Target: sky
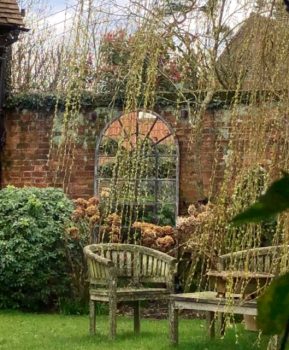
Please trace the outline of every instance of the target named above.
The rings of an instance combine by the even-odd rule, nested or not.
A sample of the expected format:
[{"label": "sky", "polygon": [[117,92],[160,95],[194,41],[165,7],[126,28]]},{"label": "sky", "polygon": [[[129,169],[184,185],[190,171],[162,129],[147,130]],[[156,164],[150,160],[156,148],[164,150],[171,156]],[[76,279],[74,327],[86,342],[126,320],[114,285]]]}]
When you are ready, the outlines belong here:
[{"label": "sky", "polygon": [[[42,0],[45,5],[47,6],[47,10],[42,18],[46,17],[47,24],[53,31],[56,35],[56,37],[61,37],[69,32],[69,28],[71,28],[73,21],[72,19],[75,8],[70,8],[79,1],[77,0]],[[128,0],[100,0],[102,1],[94,0],[94,6],[96,7],[105,5],[106,10],[109,7],[117,9],[117,13],[123,13],[124,8],[128,4]],[[202,25],[197,23],[196,20],[192,20],[188,19],[183,26],[186,31],[191,32],[198,32],[198,28],[203,31]],[[227,0],[226,3],[229,9],[229,13],[233,11],[243,3],[249,3],[253,0]],[[242,14],[235,14],[233,19],[232,15],[227,23],[230,27],[234,27],[237,22],[238,24],[244,16],[244,11],[242,11]],[[39,24],[39,29],[45,26],[44,21],[40,20],[36,22],[40,23]],[[121,19],[116,13],[111,18]],[[116,8],[116,4],[120,5],[120,8],[118,5]],[[141,0],[145,2],[148,0]],[[68,10],[65,11],[66,7]],[[66,22],[63,20],[66,19]]]},{"label": "sky", "polygon": [[[44,17],[46,17],[49,26],[52,26],[55,34],[59,34],[64,32],[65,31],[64,26],[65,26],[63,22],[65,18],[65,12],[66,14],[66,19],[68,19],[66,26],[66,28],[69,22],[69,17],[73,15],[72,14],[71,10],[69,8],[76,2],[73,0],[50,0],[45,2],[46,7],[47,5],[47,10]],[[45,22],[39,22],[40,27],[41,29],[41,24]],[[65,9],[68,8],[67,12],[66,13]]]},{"label": "sky", "polygon": [[65,8],[67,1],[65,0],[49,0],[47,3],[51,6],[53,10],[61,10]]},{"label": "sky", "polygon": [[[58,37],[66,34],[71,26],[73,22],[74,13],[75,7],[72,6],[77,4],[79,0],[50,0],[48,1],[42,0],[42,5],[44,2],[47,7],[44,16],[45,20],[38,20],[36,19],[40,30],[43,26],[43,30],[45,26],[45,21],[48,26],[53,29],[54,34]],[[115,7],[116,4],[123,5],[127,4],[128,0],[100,0],[102,1],[94,0],[94,6],[96,10],[99,6],[106,11],[113,8],[116,10],[120,11],[122,10]],[[39,17],[38,14],[36,18]]]}]

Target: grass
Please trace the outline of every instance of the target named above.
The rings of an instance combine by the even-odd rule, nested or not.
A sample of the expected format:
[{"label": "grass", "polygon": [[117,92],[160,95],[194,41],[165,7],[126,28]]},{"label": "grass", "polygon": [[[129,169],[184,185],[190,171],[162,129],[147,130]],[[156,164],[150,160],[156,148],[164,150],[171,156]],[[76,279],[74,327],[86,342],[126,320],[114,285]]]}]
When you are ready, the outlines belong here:
[{"label": "grass", "polygon": [[[141,335],[136,337],[133,333],[133,321],[128,317],[118,316],[118,331],[117,340],[114,342],[107,340],[107,316],[97,316],[97,335],[92,337],[88,335],[88,316],[71,316],[44,314],[33,314],[27,313],[2,311],[0,314],[0,350],[93,350],[97,349],[102,350],[154,350],[175,349],[169,345],[168,338],[168,324],[166,320],[142,320],[141,325]],[[205,322],[200,320],[181,320],[180,325],[180,341],[179,350],[208,350],[259,349],[266,349],[265,344],[261,344],[258,340],[258,334],[244,331],[241,325],[238,325],[237,332],[233,329],[229,329],[223,339],[210,340],[207,336]]]}]

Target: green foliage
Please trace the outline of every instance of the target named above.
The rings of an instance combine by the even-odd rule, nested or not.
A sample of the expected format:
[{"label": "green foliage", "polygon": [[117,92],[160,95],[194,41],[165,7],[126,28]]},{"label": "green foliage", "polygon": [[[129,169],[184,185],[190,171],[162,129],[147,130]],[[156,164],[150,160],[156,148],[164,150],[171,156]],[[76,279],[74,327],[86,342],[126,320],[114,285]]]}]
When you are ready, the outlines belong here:
[{"label": "green foliage", "polygon": [[257,321],[259,326],[265,334],[272,335],[284,333],[283,332],[286,324],[289,318],[289,273],[286,273],[273,281],[262,296],[258,298],[258,314]]},{"label": "green foliage", "polygon": [[118,148],[118,142],[115,140],[111,138],[105,138],[101,144],[99,150],[99,152],[101,155],[114,156],[116,155]]},{"label": "green foliage", "polygon": [[158,174],[159,178],[171,178],[171,179],[176,177],[176,163],[174,158],[165,158],[160,160],[158,168]]},{"label": "green foliage", "polygon": [[[8,97],[5,103],[5,107],[8,109],[12,109],[16,108],[32,110],[51,111],[55,108],[57,101],[57,96],[54,94],[43,94],[39,93],[35,94],[31,93],[27,94],[27,93],[15,94]],[[62,106],[64,101],[59,101]]]},{"label": "green foliage", "polygon": [[[65,95],[59,96],[55,94],[33,93],[18,93],[8,96],[5,102],[5,108],[9,110],[19,109],[21,110],[25,109],[30,111],[53,112],[57,104],[57,110],[61,112],[65,110]],[[96,93],[85,91],[81,92],[81,108],[90,109],[103,108],[107,110],[107,113],[104,113],[104,118],[108,113],[112,113],[110,106],[111,100],[114,99],[114,107],[123,107],[123,97],[116,98],[112,93]],[[227,108],[235,97],[234,92],[226,92],[220,91],[215,93],[210,104],[208,105],[208,109],[214,109]],[[176,104],[177,95],[175,91],[171,92],[167,91],[158,91],[156,99],[158,106],[163,107],[165,106],[174,108]],[[192,108],[196,108],[197,102],[200,99],[204,98],[203,93],[200,92],[192,94],[186,91],[184,95],[191,103]],[[243,95],[239,97],[242,98],[241,102],[247,105],[251,95]]]},{"label": "green foliage", "polygon": [[250,207],[243,212],[235,216],[232,221],[235,224],[239,224],[253,222],[259,222],[263,220],[269,220],[273,217],[279,213],[284,211],[289,208],[289,174],[284,173],[283,177],[279,180],[273,183],[268,189],[264,195],[259,198],[259,200]]},{"label": "green foliage", "polygon": [[59,309],[61,314],[68,315],[81,315],[88,314],[89,312],[89,307],[87,302],[82,299],[76,298],[61,298],[59,302]]},{"label": "green foliage", "polygon": [[[24,109],[33,111],[52,112],[55,110],[56,104],[58,112],[64,111],[66,107],[66,99],[65,95],[58,95],[53,93],[49,94],[39,93],[17,93],[9,96],[5,102],[5,108],[10,110],[17,109]],[[97,94],[85,91],[81,91],[80,94],[80,100],[81,108],[90,109],[90,110],[95,108],[108,106],[113,96],[107,93],[105,94]],[[114,107],[122,106],[122,102],[119,99],[114,102]]]},{"label": "green foliage", "polygon": [[112,178],[113,174],[113,171],[115,166],[114,162],[108,162],[99,166],[99,174],[101,178]]},{"label": "green foliage", "polygon": [[175,220],[176,222],[175,215],[175,210],[174,206],[164,204],[166,205],[163,205],[159,213],[158,218],[158,224],[164,226],[168,225],[173,226],[175,226]]},{"label": "green foliage", "polygon": [[43,189],[33,188],[15,188],[11,186],[0,191],[0,308],[22,308],[34,310],[54,307],[60,296],[69,295],[70,289],[69,269],[66,261],[65,244],[63,239],[64,227],[69,219],[72,209],[72,203],[61,190],[50,188]]}]

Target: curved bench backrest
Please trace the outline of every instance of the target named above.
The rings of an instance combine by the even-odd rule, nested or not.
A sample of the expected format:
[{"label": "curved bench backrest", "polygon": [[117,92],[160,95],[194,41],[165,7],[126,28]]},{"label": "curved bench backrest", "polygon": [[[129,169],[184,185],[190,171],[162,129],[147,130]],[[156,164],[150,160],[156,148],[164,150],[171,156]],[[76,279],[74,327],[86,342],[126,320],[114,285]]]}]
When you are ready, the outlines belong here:
[{"label": "curved bench backrest", "polygon": [[278,274],[284,271],[288,271],[289,265],[289,245],[281,245],[279,246],[271,246],[267,247],[255,248],[250,249],[231,253],[223,255],[219,257],[219,269],[224,271],[227,270],[234,270],[270,273],[274,274]]},{"label": "curved bench backrest", "polygon": [[[136,282],[147,282],[166,283],[168,277],[171,273],[170,268],[175,259],[163,253],[146,247],[129,244],[93,244],[85,248],[85,249],[97,255],[112,261],[116,272],[116,276],[127,278]],[[93,274],[95,280],[100,277],[94,271],[100,271],[98,265],[96,268],[97,262],[92,262],[92,258],[88,262],[88,266],[90,270],[95,270],[90,272],[90,275]],[[89,259],[88,253],[87,258]]]}]

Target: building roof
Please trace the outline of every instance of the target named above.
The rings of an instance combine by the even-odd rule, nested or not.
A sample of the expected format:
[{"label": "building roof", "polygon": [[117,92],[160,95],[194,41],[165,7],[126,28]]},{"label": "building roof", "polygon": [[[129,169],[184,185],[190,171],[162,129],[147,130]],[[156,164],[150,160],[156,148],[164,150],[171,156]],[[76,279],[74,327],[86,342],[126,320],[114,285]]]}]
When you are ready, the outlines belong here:
[{"label": "building roof", "polygon": [[220,56],[218,62],[218,67],[219,74],[228,89],[234,90],[237,86],[244,90],[267,90],[288,88],[289,84],[289,18],[270,18],[261,16],[253,13],[250,17],[245,20],[239,30],[233,37],[226,47],[224,51]]},{"label": "building roof", "polygon": [[0,26],[11,27],[15,28],[16,27],[20,28],[24,27],[23,17],[22,16],[20,12],[19,7],[16,0],[0,0]]}]

